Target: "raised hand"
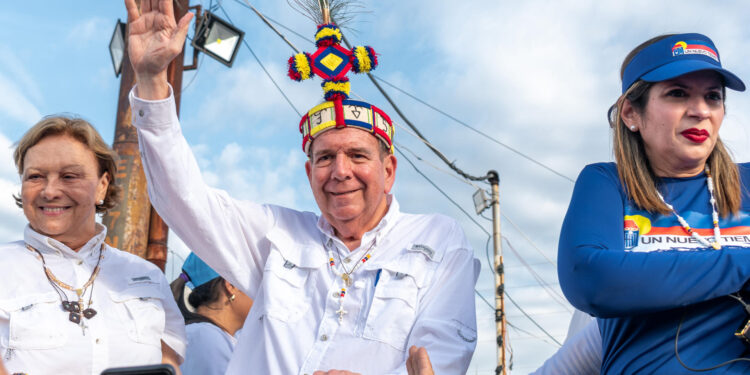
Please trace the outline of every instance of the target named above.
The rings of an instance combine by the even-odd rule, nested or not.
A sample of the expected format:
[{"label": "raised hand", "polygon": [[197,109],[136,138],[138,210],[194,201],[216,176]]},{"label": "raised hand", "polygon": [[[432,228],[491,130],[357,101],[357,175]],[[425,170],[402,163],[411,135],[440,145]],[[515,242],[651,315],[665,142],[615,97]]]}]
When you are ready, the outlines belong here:
[{"label": "raised hand", "polygon": [[411,346],[409,350],[409,356],[406,363],[407,371],[409,375],[434,375],[434,373],[429,356],[425,348],[421,347]]},{"label": "raised hand", "polygon": [[162,99],[168,96],[167,76],[166,71],[169,64],[183,49],[189,25],[193,15],[190,11],[176,23],[174,17],[173,0],[140,0],[140,11],[135,0],[125,0],[128,16],[128,54],[135,73],[138,89],[138,97],[145,99]]}]

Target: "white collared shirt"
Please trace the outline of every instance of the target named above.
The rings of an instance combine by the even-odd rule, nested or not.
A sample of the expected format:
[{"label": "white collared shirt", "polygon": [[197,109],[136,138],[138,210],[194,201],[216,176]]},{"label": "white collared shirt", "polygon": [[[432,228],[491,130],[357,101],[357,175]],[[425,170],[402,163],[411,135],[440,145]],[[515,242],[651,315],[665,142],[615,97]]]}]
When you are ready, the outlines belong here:
[{"label": "white collared shirt", "polygon": [[[0,245],[0,286],[0,353],[9,373],[98,375],[106,368],[162,363],[161,340],[183,357],[185,352],[184,321],[177,307],[163,273],[154,265],[138,257],[103,244],[107,228],[97,223],[98,233],[76,253],[60,242],[37,233],[28,226],[24,233],[24,240]],[[26,243],[40,251],[47,266],[58,280],[75,287],[81,287],[88,281],[103,249],[99,273],[94,282],[91,307],[98,313],[89,320],[81,316],[85,329],[69,320],[69,313],[61,309],[61,297],[55,290],[46,276],[40,256],[26,248]],[[69,300],[77,301],[76,293],[61,288]],[[88,308],[88,291],[84,302]]]},{"label": "white collared shirt", "polygon": [[[317,370],[346,370],[367,374],[406,374],[405,362],[410,345],[426,346],[436,374],[461,374],[468,368],[476,343],[476,323],[474,293],[475,272],[473,252],[460,227],[453,219],[440,215],[413,215],[401,213],[397,201],[389,196],[389,211],[376,227],[363,235],[360,248],[350,253],[325,220],[312,213],[233,199],[226,192],[208,187],[203,181],[196,161],[181,133],[173,97],[159,101],[140,101],[131,91],[130,100],[152,204],[177,235],[214,270],[255,300],[226,374],[311,374]],[[343,304],[346,313],[341,324],[338,317],[342,267],[350,270],[373,243],[372,258],[353,273],[354,283],[347,291]],[[327,250],[337,252],[336,265],[334,270],[330,269]]]}]

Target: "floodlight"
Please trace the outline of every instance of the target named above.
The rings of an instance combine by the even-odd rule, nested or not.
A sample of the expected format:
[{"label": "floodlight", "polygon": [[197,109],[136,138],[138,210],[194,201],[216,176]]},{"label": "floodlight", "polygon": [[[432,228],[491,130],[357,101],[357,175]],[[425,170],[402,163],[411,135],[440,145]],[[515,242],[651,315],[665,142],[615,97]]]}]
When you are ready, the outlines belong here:
[{"label": "floodlight", "polygon": [[125,50],[125,40],[126,24],[122,22],[118,19],[116,26],[112,35],[111,40],[109,45],[109,49],[116,77],[121,73],[122,66]]},{"label": "floodlight", "polygon": [[192,42],[192,47],[203,52],[229,67],[231,67],[239,49],[240,44],[244,36],[244,32],[238,29],[226,21],[207,11],[203,15]]}]

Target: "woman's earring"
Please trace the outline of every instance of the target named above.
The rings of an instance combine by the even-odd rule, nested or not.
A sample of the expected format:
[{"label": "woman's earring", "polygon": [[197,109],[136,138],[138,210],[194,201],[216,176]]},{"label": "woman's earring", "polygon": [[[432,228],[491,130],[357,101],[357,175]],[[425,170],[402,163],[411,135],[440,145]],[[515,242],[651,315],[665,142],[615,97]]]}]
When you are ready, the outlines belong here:
[{"label": "woman's earring", "polygon": [[100,206],[104,204],[104,200],[98,200],[96,203],[96,205]]},{"label": "woman's earring", "polygon": [[630,128],[631,131],[635,131],[636,130],[636,126],[635,125],[631,125]]},{"label": "woman's earring", "polygon": [[230,301],[234,301],[236,297],[235,294],[232,294],[229,299]]}]

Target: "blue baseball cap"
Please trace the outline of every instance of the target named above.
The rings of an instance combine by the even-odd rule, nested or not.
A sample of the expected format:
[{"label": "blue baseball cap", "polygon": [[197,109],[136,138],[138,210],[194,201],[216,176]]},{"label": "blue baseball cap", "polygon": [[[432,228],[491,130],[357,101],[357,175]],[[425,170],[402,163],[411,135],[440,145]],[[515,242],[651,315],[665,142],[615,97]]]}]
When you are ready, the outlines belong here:
[{"label": "blue baseball cap", "polygon": [[622,93],[626,92],[631,85],[640,79],[649,82],[657,82],[675,78],[688,73],[703,70],[712,70],[722,75],[726,87],[738,91],[745,91],[745,86],[741,79],[729,71],[722,68],[718,51],[711,39],[702,34],[694,33],[688,33],[671,36],[654,43],[640,51],[625,68],[622,81]]},{"label": "blue baseball cap", "polygon": [[220,276],[197,256],[193,253],[191,253],[184,262],[182,269],[183,273],[187,275],[194,287],[200,286]]}]

